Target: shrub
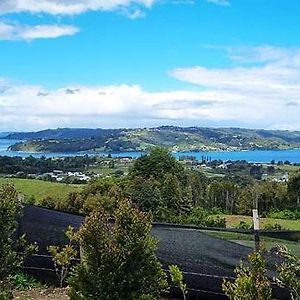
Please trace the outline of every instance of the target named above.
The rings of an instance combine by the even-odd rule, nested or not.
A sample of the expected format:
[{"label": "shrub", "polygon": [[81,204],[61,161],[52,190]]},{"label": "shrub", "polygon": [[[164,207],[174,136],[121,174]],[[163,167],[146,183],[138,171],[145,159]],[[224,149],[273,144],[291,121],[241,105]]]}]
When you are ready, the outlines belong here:
[{"label": "shrub", "polygon": [[248,256],[250,267],[244,266],[241,262],[241,265],[234,270],[237,276],[234,282],[232,282],[225,280],[223,281],[222,288],[226,295],[232,300],[270,300],[272,293],[271,284],[266,274],[266,263],[264,258],[262,254],[258,251],[259,252],[254,252]]},{"label": "shrub", "polygon": [[18,224],[17,220],[21,213],[22,208],[22,204],[15,189],[12,185],[5,185],[0,188],[0,250],[0,280],[3,280],[13,273],[19,265],[20,261],[19,262],[17,252],[16,246],[16,242],[14,236],[16,232]]},{"label": "shrub", "polygon": [[268,223],[264,225],[264,230],[284,230],[284,229],[281,225],[277,223],[273,224]]},{"label": "shrub", "polygon": [[246,229],[244,230],[248,229],[251,229],[252,226],[244,221],[240,221],[240,223],[236,226],[234,227],[237,229]]},{"label": "shrub", "polygon": [[74,247],[72,243],[72,242],[75,238],[75,233],[72,227],[70,226],[69,226],[65,233],[68,239],[69,239],[69,243],[63,247],[53,246],[53,245],[48,247],[48,250],[51,254],[55,269],[55,271],[59,280],[60,286],[62,288],[65,280],[69,272],[72,260],[77,257],[77,252]]},{"label": "shrub", "polygon": [[281,211],[275,210],[270,212],[268,215],[269,218],[285,219],[292,220],[299,220],[300,218],[300,210],[291,211],[291,210],[286,209]]},{"label": "shrub", "polygon": [[290,292],[291,300],[300,300],[300,278],[299,280],[300,272],[300,260],[296,256],[291,254],[290,252],[285,246],[281,247],[278,246],[277,250],[277,254],[283,259],[282,263],[277,265],[277,270],[279,273],[278,277],[274,279],[281,287],[288,288]]},{"label": "shrub", "polygon": [[22,272],[18,272],[12,276],[10,276],[9,280],[14,288],[15,289],[23,290],[27,289],[38,288],[42,286],[43,285],[34,278]]},{"label": "shrub", "polygon": [[130,202],[124,201],[119,206],[115,214],[115,224],[111,223],[109,215],[103,211],[95,211],[88,217],[78,232],[78,236],[81,246],[82,262],[73,270],[72,275],[69,281],[70,285],[70,299],[121,299],[125,300],[144,299],[156,299],[166,286],[166,281],[165,276],[155,255],[156,243],[155,239],[150,235],[151,225],[151,221],[150,217],[134,208]]},{"label": "shrub", "polygon": [[186,300],[187,288],[187,287],[183,280],[183,275],[181,271],[177,265],[170,265],[169,268],[169,270],[172,282],[177,286],[178,286],[182,293],[183,297],[184,300]]},{"label": "shrub", "polygon": [[[36,246],[27,244],[24,234],[18,239],[17,235],[18,219],[20,217],[22,209],[22,202],[13,185],[4,185],[0,187],[0,284],[0,299],[11,299],[11,286],[9,281],[10,277],[14,275],[23,263],[24,257],[36,251]],[[22,255],[18,254],[19,250],[23,251]]]}]

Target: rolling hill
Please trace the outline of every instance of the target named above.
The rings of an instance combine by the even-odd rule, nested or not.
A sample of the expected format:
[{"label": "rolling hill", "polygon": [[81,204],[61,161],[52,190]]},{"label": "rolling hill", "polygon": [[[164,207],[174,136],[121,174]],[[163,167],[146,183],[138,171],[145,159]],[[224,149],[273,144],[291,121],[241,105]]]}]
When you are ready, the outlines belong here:
[{"label": "rolling hill", "polygon": [[296,148],[300,148],[300,131],[268,130],[259,129],[225,128],[189,127],[164,126],[153,128],[119,129],[96,129],[74,128],[65,128],[51,129],[35,132],[13,133],[6,136],[7,139],[26,140],[22,142],[18,142],[10,148],[11,150],[37,152],[67,152],[90,151],[111,151],[115,152],[126,151],[148,151],[151,147],[160,146],[165,147],[173,151],[192,151],[205,150],[209,151],[220,150],[249,150],[260,149],[267,150]]}]

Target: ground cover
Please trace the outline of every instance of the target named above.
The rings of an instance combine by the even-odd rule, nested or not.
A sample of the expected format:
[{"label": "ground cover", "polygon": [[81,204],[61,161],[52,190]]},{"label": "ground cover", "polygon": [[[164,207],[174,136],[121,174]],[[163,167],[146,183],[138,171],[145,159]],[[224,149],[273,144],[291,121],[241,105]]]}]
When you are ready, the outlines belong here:
[{"label": "ground cover", "polygon": [[7,183],[11,183],[16,187],[17,191],[23,194],[29,198],[35,197],[33,198],[38,202],[47,197],[51,197],[63,200],[67,198],[68,194],[73,191],[80,191],[84,185],[71,185],[59,183],[50,182],[39,180],[34,179],[30,179],[8,178],[0,177],[0,185]]}]

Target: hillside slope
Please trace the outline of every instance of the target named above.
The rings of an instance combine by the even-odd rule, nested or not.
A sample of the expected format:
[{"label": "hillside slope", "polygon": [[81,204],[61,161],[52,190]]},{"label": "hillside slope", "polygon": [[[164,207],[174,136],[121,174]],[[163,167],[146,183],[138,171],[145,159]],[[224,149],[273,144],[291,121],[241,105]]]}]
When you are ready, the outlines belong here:
[{"label": "hillside slope", "polygon": [[189,127],[161,126],[163,127],[151,128],[127,129],[72,129],[68,128],[50,129],[38,132],[22,133],[12,133],[5,138],[14,139],[22,139],[27,141],[11,145],[11,150],[21,151],[42,152],[64,152],[91,151],[144,151],[156,146],[162,146],[174,151],[221,150],[243,150],[266,149],[283,149],[296,148],[300,147],[300,131],[263,130],[235,128],[217,128]]}]

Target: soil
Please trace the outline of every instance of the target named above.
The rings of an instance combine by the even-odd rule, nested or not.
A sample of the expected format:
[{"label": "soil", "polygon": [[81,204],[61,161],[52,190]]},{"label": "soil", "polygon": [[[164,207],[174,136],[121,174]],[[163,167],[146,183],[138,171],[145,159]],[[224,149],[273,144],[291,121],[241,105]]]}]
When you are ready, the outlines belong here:
[{"label": "soil", "polygon": [[43,288],[39,289],[35,289],[23,291],[18,291],[14,292],[14,299],[25,300],[49,300],[47,299],[56,300],[65,300],[69,299],[67,295],[68,291],[67,289],[47,288]]}]

